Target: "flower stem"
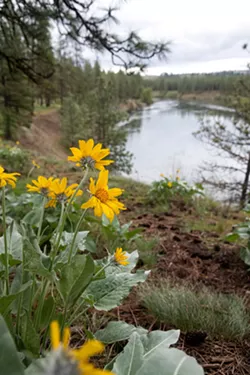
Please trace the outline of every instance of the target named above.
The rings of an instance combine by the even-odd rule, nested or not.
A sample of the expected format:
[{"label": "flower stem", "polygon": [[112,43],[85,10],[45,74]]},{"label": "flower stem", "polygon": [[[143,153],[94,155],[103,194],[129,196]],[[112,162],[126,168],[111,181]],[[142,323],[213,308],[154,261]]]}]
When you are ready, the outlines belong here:
[{"label": "flower stem", "polygon": [[6,218],[5,199],[5,189],[3,186],[2,193],[2,207],[3,225],[3,233],[4,241],[5,259],[5,273],[6,291],[6,295],[10,294],[9,293],[9,257],[8,250],[7,237]]},{"label": "flower stem", "polygon": [[68,213],[69,209],[75,198],[78,192],[82,187],[88,175],[88,172],[89,170],[87,166],[86,169],[82,179],[68,202],[68,203],[65,213],[66,214]]},{"label": "flower stem", "polygon": [[80,227],[82,223],[84,217],[87,210],[86,208],[82,213],[82,214],[76,226],[76,228],[74,232],[74,234],[71,245],[69,253],[68,262],[70,262],[72,257],[73,250],[76,238]]},{"label": "flower stem", "polygon": [[35,168],[35,165],[34,167],[33,165],[28,173],[27,178],[29,178]]},{"label": "flower stem", "polygon": [[42,227],[44,216],[45,207],[46,201],[46,197],[44,197],[43,201],[42,210],[40,218],[38,230],[37,237],[38,244],[40,243],[40,239]]},{"label": "flower stem", "polygon": [[61,207],[61,212],[59,222],[56,233],[55,240],[55,245],[53,248],[52,256],[51,260],[51,264],[50,271],[53,267],[53,263],[55,258],[57,254],[58,249],[63,231],[66,219],[65,210],[65,204],[66,203],[62,202]]}]

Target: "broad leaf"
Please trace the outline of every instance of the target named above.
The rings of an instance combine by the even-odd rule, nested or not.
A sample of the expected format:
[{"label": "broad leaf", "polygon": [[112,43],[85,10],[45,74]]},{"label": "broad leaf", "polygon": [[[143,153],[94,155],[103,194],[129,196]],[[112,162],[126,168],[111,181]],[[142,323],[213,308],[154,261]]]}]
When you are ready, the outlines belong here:
[{"label": "broad leaf", "polygon": [[59,290],[61,295],[65,302],[69,302],[73,304],[76,302],[90,282],[92,278],[94,271],[94,263],[91,256],[81,255],[76,255],[70,265],[66,265],[62,270],[62,274],[60,279],[58,283]]},{"label": "broad leaf", "polygon": [[180,335],[180,331],[178,330],[170,330],[166,332],[164,331],[155,331],[151,332],[146,335],[142,335],[141,339],[144,347],[145,353],[145,357],[147,357],[151,355],[157,350],[160,348],[163,349],[167,349],[172,345],[176,344],[178,340]]},{"label": "broad leaf", "polygon": [[113,322],[109,322],[105,328],[96,332],[95,335],[96,339],[97,339],[106,344],[127,340],[132,334],[132,333],[136,332],[140,335],[143,334],[147,334],[147,330],[141,327],[136,327],[123,321],[111,321]]},{"label": "broad leaf", "polygon": [[142,282],[146,280],[148,272],[138,271],[134,274],[128,274],[122,273],[114,275],[109,276],[105,279],[92,282],[86,290],[83,297],[92,297],[94,307],[98,310],[108,311],[115,307],[119,305],[122,301],[129,293],[132,287],[136,285],[140,282]]},{"label": "broad leaf", "polygon": [[[7,230],[7,242],[9,258],[9,264],[12,266],[16,264],[20,263],[24,260],[22,259],[23,255],[23,241],[22,236],[18,231],[15,223],[12,220],[12,222],[8,229]],[[4,265],[5,263],[5,255],[4,240],[4,236],[0,237],[0,262],[1,260]]]},{"label": "broad leaf", "polygon": [[118,266],[114,264],[110,264],[105,270],[106,275],[110,275],[120,273],[128,273],[132,271],[135,267],[139,258],[139,255],[137,249],[135,252],[134,250],[131,254],[127,253],[125,254],[128,256],[128,260],[129,264],[126,266],[121,266],[123,265]]},{"label": "broad leaf", "polygon": [[[117,358],[115,362],[112,370],[115,374],[120,375],[135,375],[143,363],[143,355],[144,351],[143,346],[141,342],[140,337],[135,331],[131,336],[129,342],[125,347],[123,351]],[[152,371],[151,375],[154,373]]]},{"label": "broad leaf", "polygon": [[2,316],[0,316],[0,349],[1,347],[0,354],[0,370],[1,374],[6,375],[23,375],[24,373],[23,367],[18,355],[14,342],[10,334],[6,324]]},{"label": "broad leaf", "polygon": [[49,271],[49,269],[44,266],[45,261],[46,255],[44,254],[38,249],[26,238],[24,240],[24,252],[25,256],[24,265],[24,269],[30,272],[47,278],[48,279],[52,280],[54,275],[53,272]]},{"label": "broad leaf", "polygon": [[39,223],[43,209],[42,204],[40,207],[36,207],[31,210],[31,211],[26,214],[22,220],[23,223],[28,224],[32,226],[38,227],[39,225]]},{"label": "broad leaf", "polygon": [[52,296],[49,296],[45,301],[43,307],[41,315],[40,326],[41,329],[46,329],[54,318],[55,314],[55,302]]},{"label": "broad leaf", "polygon": [[23,284],[20,288],[17,293],[8,295],[6,296],[0,297],[0,314],[4,314],[7,310],[11,304],[17,297],[31,286],[32,282],[33,281],[28,281],[27,283]]},{"label": "broad leaf", "polygon": [[151,355],[144,359],[143,364],[139,370],[135,375],[151,375],[157,373],[157,375],[204,375],[203,369],[197,362],[195,359],[189,356],[182,351],[174,348],[166,349],[163,347],[161,347],[156,350]]},{"label": "broad leaf", "polygon": [[[60,243],[60,247],[61,251],[59,254],[56,259],[57,267],[57,268],[61,269],[60,265],[67,264],[68,264],[69,254],[71,250],[71,245],[73,240],[74,234],[69,232],[63,231],[62,236]],[[86,248],[85,244],[87,236],[89,232],[87,231],[80,231],[82,232],[78,232],[75,241],[72,251],[71,259],[72,258],[76,255],[76,254],[78,250],[82,251],[86,250]]]},{"label": "broad leaf", "polygon": [[21,337],[26,349],[30,351],[35,354],[39,353],[40,345],[40,337],[35,328],[33,322],[29,317],[27,313],[26,315],[22,316],[20,329],[21,331]]},{"label": "broad leaf", "polygon": [[246,265],[250,266],[250,249],[246,248],[242,248],[240,252],[240,256],[243,261],[244,261]]}]

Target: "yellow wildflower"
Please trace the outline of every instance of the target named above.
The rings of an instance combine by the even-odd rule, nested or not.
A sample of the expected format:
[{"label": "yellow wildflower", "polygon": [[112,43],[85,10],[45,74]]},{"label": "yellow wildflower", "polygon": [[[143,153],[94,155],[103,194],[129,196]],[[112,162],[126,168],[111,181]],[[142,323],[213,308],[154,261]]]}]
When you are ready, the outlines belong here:
[{"label": "yellow wildflower", "polygon": [[32,160],[32,162],[33,166],[37,168],[38,169],[40,169],[40,165],[37,164],[35,160]]},{"label": "yellow wildflower", "polygon": [[160,177],[164,178],[166,176],[162,173],[161,172]]},{"label": "yellow wildflower", "polygon": [[179,181],[180,179],[180,177],[178,176],[176,176],[176,181]]},{"label": "yellow wildflower", "polygon": [[33,185],[29,184],[26,185],[26,189],[27,188],[29,192],[32,192],[41,194],[45,196],[47,196],[50,191],[50,187],[52,183],[53,179],[53,177],[47,178],[43,176],[39,176],[37,180],[32,180]]},{"label": "yellow wildflower", "polygon": [[[49,192],[48,196],[51,200],[48,202],[46,207],[56,207],[57,202],[61,202],[59,203],[65,202],[71,198],[75,191],[78,186],[78,184],[76,183],[69,186],[67,186],[67,178],[65,177],[60,180],[61,179],[57,179],[53,180],[49,188],[50,192]],[[82,190],[79,190],[76,195],[76,196],[80,196],[83,194]]]},{"label": "yellow wildflower", "polygon": [[114,162],[111,160],[101,160],[111,153],[109,149],[102,149],[102,143],[98,143],[95,147],[94,145],[94,140],[92,139],[87,140],[89,141],[79,140],[79,148],[72,147],[70,149],[73,155],[68,157],[68,160],[71,161],[76,162],[76,166],[85,168],[88,167],[92,169],[95,168],[101,171],[106,168],[104,167]]},{"label": "yellow wildflower", "polygon": [[115,198],[122,194],[123,190],[118,188],[114,188],[110,189],[108,187],[108,178],[109,172],[106,170],[100,172],[96,185],[93,179],[94,178],[90,178],[89,190],[92,195],[88,202],[85,203],[80,207],[84,209],[90,208],[94,208],[94,213],[96,216],[100,216],[104,213],[110,221],[112,221],[115,213],[117,216],[120,212],[120,210],[126,210],[125,206]]},{"label": "yellow wildflower", "polygon": [[124,251],[123,252],[122,248],[117,248],[115,253],[114,256],[115,262],[118,264],[125,266],[129,264],[128,260],[127,262],[128,257]]},{"label": "yellow wildflower", "polygon": [[20,174],[18,173],[8,173],[4,172],[4,169],[1,165],[0,167],[0,188],[1,188],[7,185],[7,184],[11,185],[12,188],[15,188],[16,184],[16,177],[14,176],[20,176]]},{"label": "yellow wildflower", "polygon": [[71,363],[75,364],[76,368],[80,375],[113,375],[110,371],[95,368],[93,364],[89,362],[90,357],[98,354],[104,352],[104,345],[100,341],[96,340],[90,340],[86,342],[83,346],[78,349],[71,349],[69,346],[70,337],[70,333],[69,328],[65,328],[63,334],[62,343],[60,337],[60,329],[59,325],[57,321],[53,321],[50,326],[51,336],[51,341],[52,349],[55,351],[61,348]]},{"label": "yellow wildflower", "polygon": [[16,145],[19,145],[21,143],[18,141],[16,141]]},{"label": "yellow wildflower", "polygon": [[169,188],[172,188],[173,185],[171,181],[169,181],[167,185]]}]

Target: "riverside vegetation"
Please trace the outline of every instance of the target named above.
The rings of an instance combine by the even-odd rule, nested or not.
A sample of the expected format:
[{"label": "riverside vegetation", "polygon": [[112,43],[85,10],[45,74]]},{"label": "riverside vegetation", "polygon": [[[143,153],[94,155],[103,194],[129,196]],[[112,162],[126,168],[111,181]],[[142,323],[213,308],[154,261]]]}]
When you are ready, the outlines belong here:
[{"label": "riverside vegetation", "polygon": [[[123,194],[122,188],[108,188],[108,171],[104,168],[114,161],[105,158],[110,154],[109,149],[104,149],[101,144],[94,145],[94,140],[79,140],[79,148],[70,148],[73,155],[68,157],[83,173],[80,183],[68,184],[67,178],[58,178],[41,176],[26,185],[29,193],[22,197],[29,205],[29,212],[18,221],[15,212],[16,202],[8,198],[8,186],[14,189],[19,172],[7,173],[2,166],[0,172],[3,236],[1,240],[1,313],[3,317],[0,322],[1,336],[1,348],[4,348],[5,356],[0,360],[1,371],[10,374],[55,374],[62,373],[68,375],[110,373],[123,374],[129,367],[131,374],[150,374],[156,365],[162,373],[176,374],[180,371],[192,374],[203,374],[202,369],[195,360],[178,349],[170,348],[179,338],[179,330],[150,332],[140,327],[132,327],[124,332],[122,322],[107,326],[104,341],[103,332],[91,332],[85,327],[85,333],[88,340],[82,347],[74,350],[69,347],[70,334],[67,326],[73,324],[91,308],[108,311],[116,307],[128,294],[132,287],[146,280],[149,272],[140,270],[132,272],[138,260],[138,252],[134,251],[130,253],[123,251],[118,235],[112,239],[105,255],[96,259],[95,254],[95,239],[89,235],[90,231],[82,230],[82,224],[91,226],[94,221],[92,216],[87,216],[87,210],[93,209],[96,217],[101,219],[101,226],[108,227],[115,221],[115,229],[120,224],[113,218],[127,208],[117,198]],[[128,343],[122,352],[101,371],[88,361],[90,357],[104,351],[104,346],[95,337],[105,342],[114,342],[128,339]],[[83,189],[89,170],[100,171],[95,179],[91,177],[88,188]],[[49,340],[49,325],[51,329],[51,340]],[[134,235],[129,231],[128,240]],[[50,353],[44,354],[52,345]],[[43,357],[36,361],[41,352]],[[125,227],[122,234],[125,235],[127,228]]]}]

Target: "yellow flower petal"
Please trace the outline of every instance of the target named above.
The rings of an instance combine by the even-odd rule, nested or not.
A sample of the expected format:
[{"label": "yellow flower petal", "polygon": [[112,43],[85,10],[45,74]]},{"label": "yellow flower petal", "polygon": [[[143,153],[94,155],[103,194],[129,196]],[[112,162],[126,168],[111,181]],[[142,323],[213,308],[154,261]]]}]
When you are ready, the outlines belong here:
[{"label": "yellow flower petal", "polygon": [[53,321],[50,326],[51,344],[53,349],[56,350],[60,345],[60,330],[59,325],[57,321]]},{"label": "yellow flower petal", "polygon": [[108,181],[109,171],[105,170],[99,173],[99,176],[96,184],[96,188],[97,190],[102,188],[106,189],[108,184]]}]

